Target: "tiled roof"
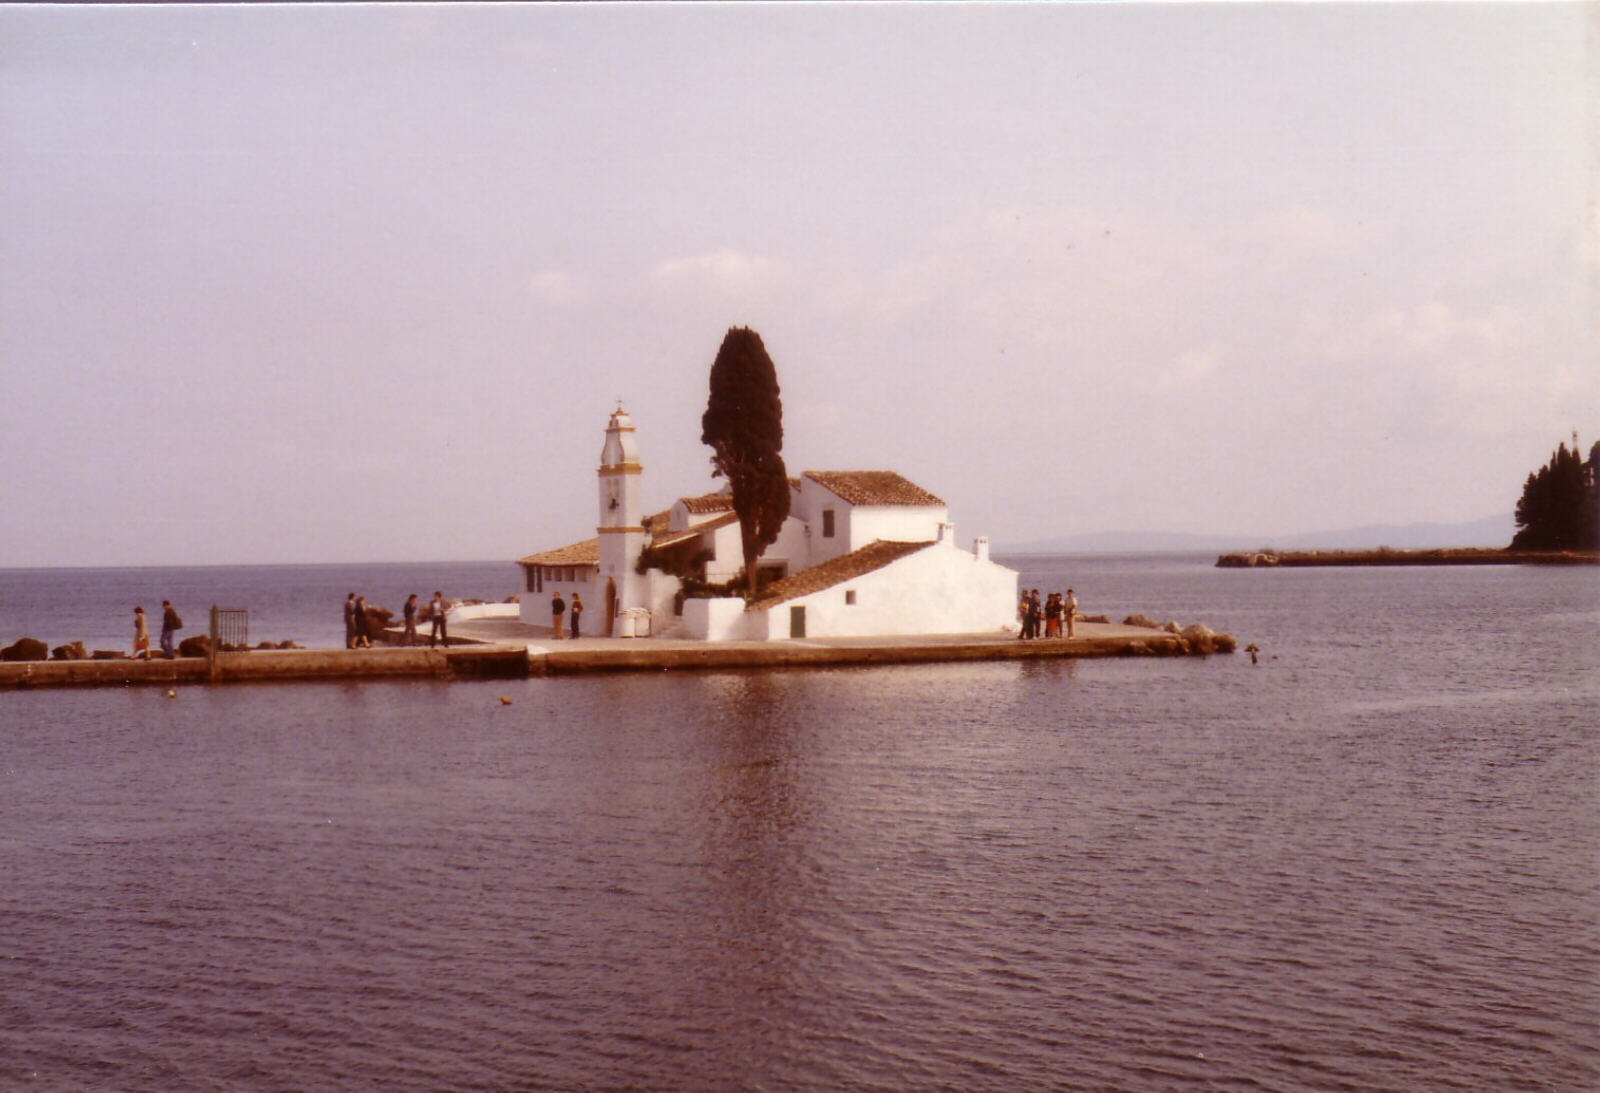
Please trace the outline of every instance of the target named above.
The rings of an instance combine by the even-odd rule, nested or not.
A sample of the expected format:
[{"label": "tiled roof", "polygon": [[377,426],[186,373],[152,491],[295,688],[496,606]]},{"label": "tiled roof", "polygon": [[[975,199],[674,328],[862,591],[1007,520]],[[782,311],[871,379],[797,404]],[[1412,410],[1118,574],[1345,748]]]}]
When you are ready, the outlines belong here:
[{"label": "tiled roof", "polygon": [[704,514],[728,511],[732,510],[732,501],[731,494],[724,492],[719,492],[692,497],[680,498],[689,514]]},{"label": "tiled roof", "polygon": [[865,506],[892,505],[925,506],[945,505],[944,501],[892,471],[807,471],[804,476],[814,480],[850,504]]},{"label": "tiled roof", "polygon": [[882,568],[899,559],[931,546],[932,542],[902,542],[878,540],[860,549],[799,571],[770,585],[764,597],[748,606],[750,610],[762,610],[784,602],[820,591]]},{"label": "tiled roof", "polygon": [[642,523],[647,532],[653,534],[664,533],[670,523],[671,509],[645,516]]},{"label": "tiled roof", "polygon": [[567,566],[598,565],[600,554],[598,537],[545,552],[530,555],[518,560],[520,565]]},{"label": "tiled roof", "polygon": [[670,547],[698,537],[704,532],[715,530],[738,521],[737,514],[731,512],[679,532],[668,533],[664,529],[652,539],[651,546],[657,548]]}]

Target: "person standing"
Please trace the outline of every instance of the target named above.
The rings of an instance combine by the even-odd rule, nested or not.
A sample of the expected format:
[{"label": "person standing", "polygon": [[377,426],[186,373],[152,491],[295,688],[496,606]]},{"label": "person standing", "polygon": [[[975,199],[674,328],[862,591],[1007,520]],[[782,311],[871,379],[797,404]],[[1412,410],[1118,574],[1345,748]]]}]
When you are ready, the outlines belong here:
[{"label": "person standing", "polygon": [[419,607],[417,594],[413,593],[406,600],[403,611],[404,615],[404,629],[402,643],[406,646],[414,645],[417,637],[416,624]]},{"label": "person standing", "polygon": [[357,636],[356,617],[356,594],[352,591],[348,595],[344,605],[345,641],[347,649],[355,648]]},{"label": "person standing", "polygon": [[430,649],[434,646],[436,640],[447,648],[448,644],[446,610],[441,591],[436,590],[430,605],[431,611],[431,627],[429,645]]},{"label": "person standing", "polygon": [[183,627],[182,620],[169,600],[163,600],[163,620],[160,638],[160,644],[165,656],[171,658],[175,655],[174,644],[176,632]]},{"label": "person standing", "polygon": [[356,647],[365,648],[370,648],[372,644],[371,637],[370,620],[367,613],[366,602],[364,596],[357,596],[354,605],[354,613],[355,633],[354,642]]},{"label": "person standing", "polygon": [[1028,640],[1032,635],[1030,631],[1031,623],[1030,601],[1027,591],[1023,589],[1018,607],[1018,614],[1020,625],[1018,640]]},{"label": "person standing", "polygon": [[584,609],[580,594],[575,591],[571,607],[571,617],[570,630],[572,639],[578,639],[580,635],[580,617]]},{"label": "person standing", "polygon": [[1066,594],[1066,598],[1063,607],[1063,615],[1066,625],[1066,633],[1068,638],[1075,637],[1075,622],[1078,611],[1078,602],[1073,589],[1069,588]]},{"label": "person standing", "polygon": [[1060,592],[1050,592],[1045,605],[1045,638],[1060,638],[1062,633],[1061,626],[1062,602]]},{"label": "person standing", "polygon": [[563,636],[563,621],[566,605],[558,589],[554,593],[551,605],[552,627],[552,640],[561,640]]},{"label": "person standing", "polygon": [[1038,638],[1042,635],[1043,611],[1039,590],[1033,589],[1030,596],[1029,610],[1030,624],[1030,633],[1033,638]]},{"label": "person standing", "polygon": [[135,631],[133,647],[133,659],[150,659],[150,638],[146,614],[142,606],[137,606],[134,610],[134,621]]}]

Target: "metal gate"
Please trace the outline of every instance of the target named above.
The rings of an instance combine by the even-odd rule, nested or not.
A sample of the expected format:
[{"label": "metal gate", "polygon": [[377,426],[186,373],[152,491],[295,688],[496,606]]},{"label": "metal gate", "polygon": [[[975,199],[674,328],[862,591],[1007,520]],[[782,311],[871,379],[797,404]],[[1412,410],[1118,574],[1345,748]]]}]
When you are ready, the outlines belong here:
[{"label": "metal gate", "polygon": [[222,645],[226,645],[243,648],[248,646],[248,610],[241,608],[222,608],[212,605],[211,612],[210,641],[213,651],[219,651]]}]

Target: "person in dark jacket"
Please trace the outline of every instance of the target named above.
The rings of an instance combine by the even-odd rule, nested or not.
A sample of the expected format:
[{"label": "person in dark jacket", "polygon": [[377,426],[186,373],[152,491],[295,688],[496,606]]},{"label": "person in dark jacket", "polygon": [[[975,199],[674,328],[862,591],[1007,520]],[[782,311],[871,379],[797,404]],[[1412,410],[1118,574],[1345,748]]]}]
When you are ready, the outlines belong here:
[{"label": "person in dark jacket", "polygon": [[414,645],[417,637],[416,624],[419,607],[417,594],[412,593],[404,604],[404,630],[402,642],[406,646]]},{"label": "person in dark jacket", "polygon": [[356,593],[350,591],[344,605],[345,640],[347,649],[355,647],[357,638],[356,615]]},{"label": "person in dark jacket", "polygon": [[160,644],[164,654],[170,658],[175,655],[174,644],[176,632],[183,627],[182,621],[170,601],[163,600],[163,617]]}]

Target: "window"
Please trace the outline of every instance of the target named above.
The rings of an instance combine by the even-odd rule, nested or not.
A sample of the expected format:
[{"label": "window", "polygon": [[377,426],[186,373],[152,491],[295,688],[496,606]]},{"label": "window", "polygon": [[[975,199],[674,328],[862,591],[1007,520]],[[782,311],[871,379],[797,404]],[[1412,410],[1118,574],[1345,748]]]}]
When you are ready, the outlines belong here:
[{"label": "window", "polygon": [[852,589],[845,592],[845,601],[846,605],[855,605],[857,602],[856,595],[856,591]]},{"label": "window", "polygon": [[832,538],[835,534],[835,511],[830,508],[822,510],[822,536],[826,538]]}]

